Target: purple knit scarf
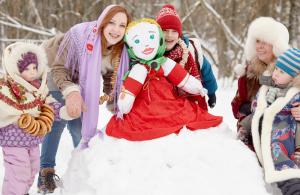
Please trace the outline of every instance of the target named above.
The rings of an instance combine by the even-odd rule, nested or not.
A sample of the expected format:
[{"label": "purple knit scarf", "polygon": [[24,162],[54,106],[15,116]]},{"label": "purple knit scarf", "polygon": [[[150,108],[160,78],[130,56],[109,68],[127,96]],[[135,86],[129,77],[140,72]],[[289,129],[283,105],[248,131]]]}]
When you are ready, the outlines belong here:
[{"label": "purple knit scarf", "polygon": [[[75,77],[75,70],[79,70],[79,83],[84,101],[87,106],[87,112],[83,112],[82,117],[82,135],[81,148],[87,148],[89,140],[95,135],[98,121],[99,109],[100,83],[102,55],[101,46],[101,36],[98,32],[98,29],[108,11],[116,5],[110,5],[103,10],[97,21],[81,23],[74,26],[66,33],[58,51],[57,57],[61,56],[65,50],[67,50],[65,66],[67,70],[72,70],[72,77]],[[115,86],[113,90],[114,102],[115,111],[120,115],[116,102],[120,93],[122,84],[122,77],[128,69],[129,60],[125,45],[122,52]]]}]

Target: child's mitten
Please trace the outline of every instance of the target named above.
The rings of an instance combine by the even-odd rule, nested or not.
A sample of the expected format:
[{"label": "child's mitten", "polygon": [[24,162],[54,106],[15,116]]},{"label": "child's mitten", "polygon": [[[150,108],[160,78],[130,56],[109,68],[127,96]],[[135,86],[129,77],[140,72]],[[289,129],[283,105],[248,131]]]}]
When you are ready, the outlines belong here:
[{"label": "child's mitten", "polygon": [[266,99],[269,104],[272,104],[275,100],[277,96],[277,93],[281,90],[278,88],[274,87],[270,87],[266,95]]}]

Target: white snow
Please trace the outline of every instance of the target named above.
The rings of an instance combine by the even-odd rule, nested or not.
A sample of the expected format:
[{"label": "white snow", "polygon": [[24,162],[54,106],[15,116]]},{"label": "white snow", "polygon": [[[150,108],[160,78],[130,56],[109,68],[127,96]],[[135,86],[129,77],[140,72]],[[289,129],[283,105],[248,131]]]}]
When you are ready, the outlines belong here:
[{"label": "white snow", "polygon": [[[232,115],[230,103],[236,91],[236,85],[225,80],[221,80],[219,84],[219,89],[217,93],[217,103],[215,108],[210,112],[224,116],[224,121],[219,127],[192,132],[185,129],[178,135],[172,135],[154,140],[142,142],[132,142],[125,140],[120,140],[104,136],[101,140],[98,136],[91,140],[90,147],[83,151],[73,150],[70,136],[64,131],[58,153],[56,170],[64,182],[64,188],[56,190],[54,194],[91,195],[95,194],[104,195],[117,195],[121,194],[140,195],[181,195],[186,194],[191,195],[195,194],[212,195],[266,195],[271,194],[276,195],[280,194],[276,186],[264,183],[262,170],[259,165],[254,153],[235,138],[235,120]],[[100,128],[104,126],[111,116],[102,105],[99,120],[101,120]],[[0,178],[4,177],[2,154],[0,154]],[[37,194],[36,181],[29,194]]]}]

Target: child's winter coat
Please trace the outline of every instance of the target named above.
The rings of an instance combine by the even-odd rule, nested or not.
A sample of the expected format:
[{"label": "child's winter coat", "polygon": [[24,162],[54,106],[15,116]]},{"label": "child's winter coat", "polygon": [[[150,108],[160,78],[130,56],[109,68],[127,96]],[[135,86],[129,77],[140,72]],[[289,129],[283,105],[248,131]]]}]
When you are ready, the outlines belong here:
[{"label": "child's winter coat", "polygon": [[300,146],[300,139],[296,137],[296,133],[300,130],[297,122],[291,113],[292,104],[300,101],[300,82],[299,77],[296,77],[294,81],[293,86],[289,89],[284,97],[278,97],[272,104],[268,106],[266,95],[270,86],[263,85],[260,89],[258,95],[257,102],[252,105],[256,105],[256,107],[252,122],[252,134],[255,151],[261,164],[264,168],[266,181],[270,183],[275,182],[282,181],[293,178],[300,178],[300,170],[294,162],[294,157],[295,149]]},{"label": "child's winter coat", "polygon": [[[61,108],[61,104],[56,101],[55,99],[48,95],[48,89],[46,84],[47,70],[47,59],[45,51],[40,47],[36,45],[27,43],[25,46],[22,46],[23,43],[15,43],[10,46],[4,51],[3,60],[3,67],[6,74],[0,79],[0,146],[17,147],[24,147],[29,148],[36,147],[42,140],[43,136],[46,132],[42,134],[36,135],[29,133],[24,129],[19,127],[20,117],[27,114],[37,119],[42,111],[41,108],[47,106],[43,104],[51,105],[54,111],[54,118],[50,116],[51,120],[59,120],[60,116],[66,119],[70,119],[66,112],[65,107]],[[41,78],[41,82],[35,79],[34,83],[30,83],[24,80],[20,75],[17,65],[18,61],[22,59],[22,55],[27,52],[31,52],[36,54],[38,63],[38,78]],[[49,132],[51,130],[50,121],[44,117],[45,121],[48,120],[49,123],[45,123]],[[27,128],[33,130],[39,128],[38,124],[34,124],[31,128]],[[24,119],[23,121],[25,124],[28,120]]]}]

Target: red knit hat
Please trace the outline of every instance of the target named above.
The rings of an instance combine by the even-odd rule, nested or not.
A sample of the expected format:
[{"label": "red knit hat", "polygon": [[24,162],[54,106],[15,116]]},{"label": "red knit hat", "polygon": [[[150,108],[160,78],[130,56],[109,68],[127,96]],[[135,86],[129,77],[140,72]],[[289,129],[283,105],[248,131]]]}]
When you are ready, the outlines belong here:
[{"label": "red knit hat", "polygon": [[180,37],[182,34],[182,24],[178,15],[173,5],[167,4],[162,7],[162,8],[159,12],[159,13],[156,19],[157,23],[160,25],[163,30],[170,29],[176,30],[179,34]]}]

